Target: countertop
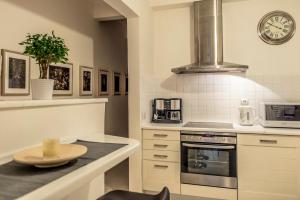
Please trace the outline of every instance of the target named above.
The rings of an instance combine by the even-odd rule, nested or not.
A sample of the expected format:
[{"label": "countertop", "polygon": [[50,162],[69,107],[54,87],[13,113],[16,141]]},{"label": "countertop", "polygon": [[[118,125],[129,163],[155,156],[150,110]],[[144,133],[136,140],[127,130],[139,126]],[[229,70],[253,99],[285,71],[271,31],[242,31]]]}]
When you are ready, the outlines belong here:
[{"label": "countertop", "polygon": [[[127,145],[95,161],[72,172],[26,195],[20,198],[20,200],[24,200],[41,199],[45,200],[56,199],[60,199],[65,195],[72,192],[74,189],[79,188],[87,184],[91,181],[96,177],[102,174],[106,171],[127,158],[131,155],[138,149],[140,144],[137,140],[126,138],[112,136],[99,134],[93,134],[88,136],[76,138],[77,139],[88,141],[97,142],[112,143],[127,144]],[[70,142],[73,140],[69,138]]]},{"label": "countertop", "polygon": [[300,136],[300,129],[282,128],[266,128],[260,125],[246,126],[242,126],[238,124],[234,123],[232,129],[224,129],[204,128],[199,128],[183,127],[184,123],[182,124],[160,124],[151,123],[147,124],[143,124],[142,129],[151,130],[163,130],[184,131],[202,131],[223,132],[234,132],[240,134],[256,134],[277,135],[298,136]]}]

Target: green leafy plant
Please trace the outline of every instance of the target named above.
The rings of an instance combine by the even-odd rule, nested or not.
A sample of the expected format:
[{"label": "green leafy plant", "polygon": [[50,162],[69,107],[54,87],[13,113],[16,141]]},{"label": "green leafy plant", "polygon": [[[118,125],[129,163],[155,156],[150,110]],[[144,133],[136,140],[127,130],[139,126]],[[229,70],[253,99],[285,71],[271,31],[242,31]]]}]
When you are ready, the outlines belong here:
[{"label": "green leafy plant", "polygon": [[47,74],[49,66],[52,63],[66,63],[68,60],[67,55],[68,57],[68,52],[69,50],[65,44],[65,40],[61,38],[56,36],[55,35],[53,30],[51,35],[45,34],[33,34],[28,33],[25,40],[23,42],[19,43],[20,45],[25,46],[24,54],[28,55],[35,59],[36,60],[39,67],[40,75],[40,79],[47,79]]}]

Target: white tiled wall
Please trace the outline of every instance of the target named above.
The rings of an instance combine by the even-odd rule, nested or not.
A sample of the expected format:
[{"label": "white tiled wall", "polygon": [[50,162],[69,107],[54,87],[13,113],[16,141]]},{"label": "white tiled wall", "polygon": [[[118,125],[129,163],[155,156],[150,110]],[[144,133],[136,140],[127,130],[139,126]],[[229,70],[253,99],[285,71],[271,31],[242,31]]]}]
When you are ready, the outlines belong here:
[{"label": "white tiled wall", "polygon": [[153,78],[143,79],[143,87],[142,106],[143,112],[142,117],[144,123],[149,123],[151,118],[151,99],[161,97],[163,98],[178,97],[183,99],[183,117],[184,121],[229,121],[236,122],[238,118],[238,108],[240,104],[240,99],[245,98],[249,99],[250,103],[256,110],[258,112],[260,102],[265,101],[300,101],[300,80],[299,76],[259,76],[245,77],[245,75],[211,74],[192,74],[188,75],[174,75],[164,80],[157,79]]},{"label": "white tiled wall", "polygon": [[257,26],[259,21],[266,13],[276,10],[283,10],[291,14],[296,21],[300,21],[300,0],[248,0],[246,1],[223,1],[223,37],[224,61],[250,65],[246,75],[210,74],[176,75],[171,73],[172,68],[194,63],[194,58],[193,45],[194,47],[192,8],[187,6],[168,8],[154,11],[153,24],[153,45],[153,63],[152,72],[148,74],[144,73],[142,80],[142,118],[144,123],[150,121],[151,113],[151,99],[158,97],[183,97],[183,113],[184,121],[237,121],[240,98],[247,98],[256,109],[261,101],[300,101],[300,36],[298,30],[290,41],[282,45],[268,45],[261,40],[257,33]]}]

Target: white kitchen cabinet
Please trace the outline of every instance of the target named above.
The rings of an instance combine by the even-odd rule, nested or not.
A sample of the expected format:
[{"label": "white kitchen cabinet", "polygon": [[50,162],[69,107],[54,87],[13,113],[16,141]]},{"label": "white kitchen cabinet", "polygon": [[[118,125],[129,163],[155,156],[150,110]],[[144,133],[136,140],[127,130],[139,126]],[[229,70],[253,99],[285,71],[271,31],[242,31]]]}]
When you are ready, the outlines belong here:
[{"label": "white kitchen cabinet", "polygon": [[300,153],[299,149],[300,145],[300,137],[266,135],[238,134],[238,200],[299,200],[300,198]]},{"label": "white kitchen cabinet", "polygon": [[144,190],[153,191],[161,191],[163,187],[167,186],[169,189],[171,193],[180,193],[180,167],[179,163],[171,162],[152,161],[148,160],[144,160],[143,163],[143,188]]},{"label": "white kitchen cabinet", "polygon": [[160,191],[164,186],[168,187],[171,193],[175,193],[180,194],[180,131],[147,130],[143,130],[143,190],[148,191]]}]

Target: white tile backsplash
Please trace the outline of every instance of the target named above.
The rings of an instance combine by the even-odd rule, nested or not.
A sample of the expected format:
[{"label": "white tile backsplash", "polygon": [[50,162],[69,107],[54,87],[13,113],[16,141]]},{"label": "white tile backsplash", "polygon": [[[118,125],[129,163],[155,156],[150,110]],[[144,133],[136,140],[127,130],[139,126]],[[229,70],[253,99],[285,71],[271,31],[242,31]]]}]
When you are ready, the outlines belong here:
[{"label": "white tile backsplash", "polygon": [[243,76],[223,74],[189,74],[187,75],[173,75],[164,80],[153,78],[143,78],[142,85],[142,111],[146,118],[143,118],[143,122],[146,123],[150,122],[151,116],[151,99],[160,97],[165,98],[177,97],[183,99],[183,117],[184,121],[228,121],[237,122],[238,116],[238,108],[240,104],[240,99],[245,98],[249,99],[250,103],[256,110],[258,113],[259,105],[262,101],[300,101],[300,80],[299,76],[280,76],[276,77],[272,76],[251,76],[247,77]]}]

